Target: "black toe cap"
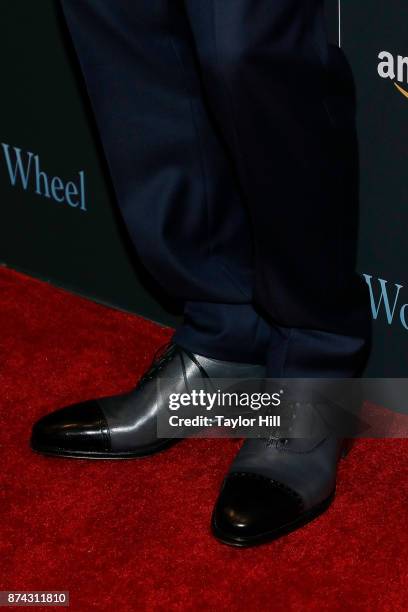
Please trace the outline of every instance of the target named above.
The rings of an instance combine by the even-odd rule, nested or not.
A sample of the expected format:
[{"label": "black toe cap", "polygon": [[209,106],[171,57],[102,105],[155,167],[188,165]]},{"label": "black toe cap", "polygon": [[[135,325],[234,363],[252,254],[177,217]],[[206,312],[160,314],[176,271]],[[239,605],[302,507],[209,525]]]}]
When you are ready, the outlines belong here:
[{"label": "black toe cap", "polygon": [[41,418],[33,427],[31,441],[31,446],[35,451],[58,455],[73,455],[80,454],[85,456],[100,453],[108,452],[110,448],[109,431],[104,415],[97,401],[92,400],[63,408]]},{"label": "black toe cap", "polygon": [[232,473],[226,478],[213,513],[212,524],[214,535],[223,542],[239,546],[247,546],[269,540],[279,536],[287,527],[294,524],[302,515],[304,511],[302,500],[296,493],[284,485],[257,474],[247,473]]}]

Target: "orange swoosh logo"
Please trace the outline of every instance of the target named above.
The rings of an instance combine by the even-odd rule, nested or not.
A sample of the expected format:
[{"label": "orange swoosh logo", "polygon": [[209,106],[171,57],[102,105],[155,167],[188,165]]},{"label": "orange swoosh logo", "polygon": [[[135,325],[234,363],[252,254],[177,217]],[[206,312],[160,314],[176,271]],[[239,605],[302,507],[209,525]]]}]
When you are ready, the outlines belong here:
[{"label": "orange swoosh logo", "polygon": [[404,89],[398,84],[395,81],[394,83],[395,87],[399,90],[401,94],[408,98],[408,91]]}]

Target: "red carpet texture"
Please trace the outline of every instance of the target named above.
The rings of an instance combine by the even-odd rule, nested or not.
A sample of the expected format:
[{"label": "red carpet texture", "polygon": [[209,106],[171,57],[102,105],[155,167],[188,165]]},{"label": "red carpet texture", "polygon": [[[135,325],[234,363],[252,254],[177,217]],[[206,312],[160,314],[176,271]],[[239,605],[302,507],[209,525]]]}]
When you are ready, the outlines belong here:
[{"label": "red carpet texture", "polygon": [[347,610],[387,611],[406,610],[408,601],[407,558],[408,533],[407,440],[360,440],[341,467],[336,501],[327,513],[309,526],[278,541],[257,549],[235,550],[213,541],[209,528],[212,507],[225,472],[240,442],[223,440],[188,440],[164,453],[148,459],[104,462],[47,458],[31,454],[28,443],[33,420],[61,406],[89,398],[122,392],[132,387],[158,347],[169,339],[172,331],[137,317],[104,307],[5,268],[0,268],[0,393],[1,511],[0,590],[70,590],[71,610],[87,611],[176,610],[298,611]]}]

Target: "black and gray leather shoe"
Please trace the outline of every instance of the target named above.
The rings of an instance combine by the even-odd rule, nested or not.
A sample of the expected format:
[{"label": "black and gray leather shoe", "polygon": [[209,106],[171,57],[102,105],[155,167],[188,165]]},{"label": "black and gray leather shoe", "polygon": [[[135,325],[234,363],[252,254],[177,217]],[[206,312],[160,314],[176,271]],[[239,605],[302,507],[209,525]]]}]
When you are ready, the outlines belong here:
[{"label": "black and gray leather shoe", "polygon": [[[42,418],[34,425],[31,440],[31,446],[34,451],[49,455],[65,457],[101,459],[121,459],[147,456],[165,449],[180,439],[163,439],[157,437],[157,417],[160,412],[168,409],[168,397],[170,393],[182,393],[189,390],[189,382],[193,380],[219,378],[262,378],[265,374],[264,366],[221,361],[191,353],[174,344],[170,344],[154,362],[133,391],[125,394],[88,401],[63,408]],[[159,394],[156,382],[158,377],[165,380],[160,381],[161,388]]]},{"label": "black and gray leather shoe", "polygon": [[239,547],[249,547],[267,542],[289,533],[311,521],[327,509],[334,498],[338,462],[347,452],[350,445],[343,440],[330,436],[319,440],[313,439],[250,439],[246,440],[233,463],[223,485],[212,516],[212,530],[217,539],[226,544]]}]

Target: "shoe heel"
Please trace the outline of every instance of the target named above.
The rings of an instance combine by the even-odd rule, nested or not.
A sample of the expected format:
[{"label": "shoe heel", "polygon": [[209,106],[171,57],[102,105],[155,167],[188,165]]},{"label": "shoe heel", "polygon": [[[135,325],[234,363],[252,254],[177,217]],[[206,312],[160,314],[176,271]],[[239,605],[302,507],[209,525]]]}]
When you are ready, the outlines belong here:
[{"label": "shoe heel", "polygon": [[354,440],[352,439],[344,439],[341,452],[341,458],[344,459],[346,458],[353,446],[354,442]]}]

